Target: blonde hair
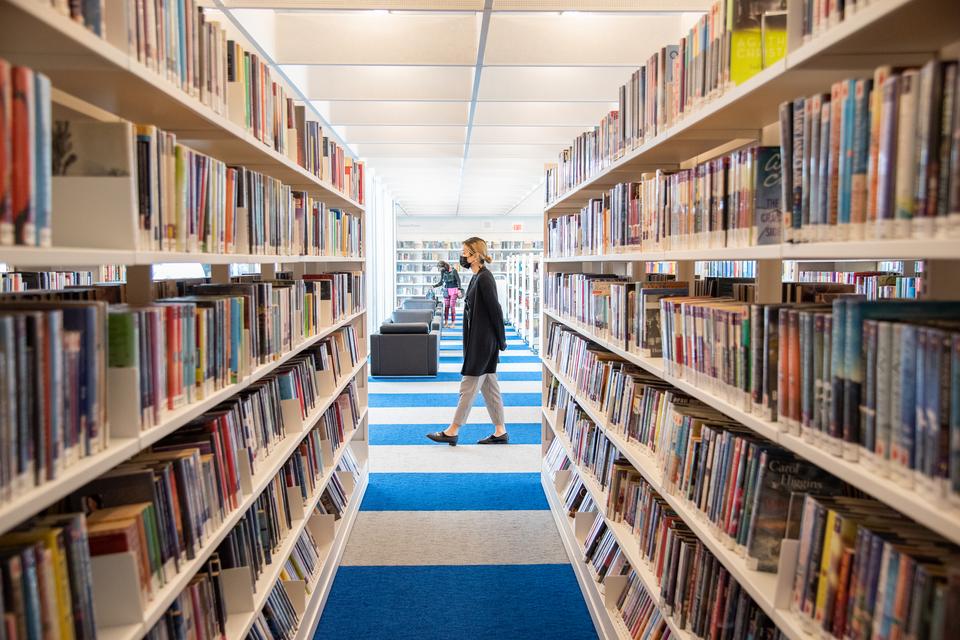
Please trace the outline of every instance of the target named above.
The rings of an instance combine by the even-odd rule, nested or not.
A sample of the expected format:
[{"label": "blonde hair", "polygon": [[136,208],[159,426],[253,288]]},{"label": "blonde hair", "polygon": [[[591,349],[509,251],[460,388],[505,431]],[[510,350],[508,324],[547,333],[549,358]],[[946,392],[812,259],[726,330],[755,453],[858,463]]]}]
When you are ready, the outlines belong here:
[{"label": "blonde hair", "polygon": [[474,254],[478,254],[485,263],[492,263],[493,259],[489,254],[486,241],[478,237],[471,237],[463,242],[463,245]]}]

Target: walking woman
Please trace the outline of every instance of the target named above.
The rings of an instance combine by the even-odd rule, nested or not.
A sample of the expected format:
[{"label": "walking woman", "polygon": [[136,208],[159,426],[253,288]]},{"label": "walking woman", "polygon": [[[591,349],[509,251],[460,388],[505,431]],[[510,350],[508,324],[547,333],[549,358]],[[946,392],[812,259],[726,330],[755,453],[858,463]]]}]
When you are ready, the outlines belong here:
[{"label": "walking woman", "polygon": [[456,319],[456,309],[457,301],[462,292],[462,286],[458,272],[454,269],[446,262],[441,260],[437,265],[440,272],[440,280],[432,287],[443,287],[444,306],[443,327],[453,327]]},{"label": "walking woman", "polygon": [[462,267],[471,269],[474,274],[467,289],[463,318],[463,345],[464,363],[461,370],[462,378],[459,393],[459,400],[453,420],[447,429],[426,435],[432,441],[457,445],[459,429],[467,420],[478,390],[482,393],[495,431],[477,444],[507,444],[510,439],[506,431],[502,398],[496,374],[500,351],[506,350],[505,328],[494,276],[485,266],[492,261],[485,241],[475,236],[464,241],[460,262]]}]

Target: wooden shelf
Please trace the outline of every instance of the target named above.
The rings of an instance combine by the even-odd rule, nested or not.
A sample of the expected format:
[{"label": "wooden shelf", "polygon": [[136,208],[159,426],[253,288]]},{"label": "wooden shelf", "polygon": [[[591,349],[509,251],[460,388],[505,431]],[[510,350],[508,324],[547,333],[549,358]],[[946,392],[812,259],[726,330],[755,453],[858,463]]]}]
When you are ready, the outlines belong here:
[{"label": "wooden shelf", "polygon": [[[785,634],[791,640],[808,640],[795,615],[788,610],[778,609],[775,605],[778,578],[776,574],[748,569],[745,559],[727,547],[726,541],[713,533],[713,526],[701,512],[687,502],[664,490],[662,476],[653,459],[645,449],[636,443],[628,442],[607,424],[605,417],[592,404],[577,400],[580,405],[614,445],[683,520],[699,539],[703,542],[758,605]],[[611,527],[632,563],[639,562],[644,565],[636,540],[624,526],[611,523]],[[557,426],[551,412],[544,408],[543,413],[552,430],[560,438],[573,462],[572,449],[565,439],[565,435]],[[558,372],[544,358],[544,364],[557,379],[573,393],[577,387]],[[599,484],[591,478],[589,472],[578,466],[578,471],[590,491],[587,479],[593,480],[593,491],[599,490]],[[606,493],[601,491],[604,501],[597,503],[605,505]],[[627,539],[621,541],[621,535]]]},{"label": "wooden shelf", "polygon": [[[0,533],[8,530],[93,480],[214,407],[278,368],[308,347],[367,313],[361,310],[344,318],[305,341],[273,362],[260,366],[242,381],[228,386],[215,392],[204,399],[190,404],[166,415],[160,424],[142,432],[137,437],[125,438],[112,438],[106,450],[68,467],[59,478],[34,488],[6,503],[0,505]],[[340,384],[344,387],[366,364],[365,357]]]},{"label": "wooden shelf", "polygon": [[[362,361],[313,412],[308,418],[300,432],[286,436],[262,462],[253,478],[251,494],[245,496],[237,508],[230,512],[215,530],[208,534],[197,554],[185,564],[181,565],[180,571],[154,595],[145,608],[142,622],[135,626],[125,625],[120,629],[98,629],[98,634],[103,633],[113,638],[125,638],[134,639],[142,637],[158,622],[174,600],[190,581],[225,537],[235,526],[273,479],[309,432],[350,381],[362,370],[366,363]],[[339,450],[339,455],[350,443],[346,438]],[[366,415],[366,407],[358,419],[361,425]],[[325,473],[324,477],[327,482],[332,475]],[[350,433],[351,439],[357,429]]]},{"label": "wooden shelf", "polygon": [[897,259],[937,259],[960,260],[960,239],[939,239],[919,240],[907,239],[903,240],[880,240],[841,242],[788,243],[745,247],[710,248],[664,251],[632,251],[565,257],[545,257],[544,262],[552,264],[614,262],[666,261],[757,260],[809,260],[850,259],[892,260]]},{"label": "wooden shelf", "polygon": [[545,314],[632,363],[652,373],[686,393],[730,417],[762,436],[791,451],[837,477],[955,543],[960,544],[960,508],[946,501],[904,487],[878,474],[864,464],[843,459],[798,436],[786,433],[780,423],[768,421],[734,406],[725,400],[685,380],[665,373],[661,359],[640,357],[594,335],[587,328],[552,311],[544,309]]},{"label": "wooden shelf", "polygon": [[952,0],[885,0],[870,5],[836,26],[790,52],[781,60],[739,85],[703,104],[667,130],[625,154],[607,167],[564,193],[544,208],[547,214],[581,210],[588,200],[618,183],[639,178],[641,172],[674,167],[734,139],[759,139],[760,129],[778,120],[778,105],[782,102],[829,89],[833,82],[866,72],[883,63],[906,62],[914,64],[931,57],[943,47],[956,41],[960,16],[960,4]]},{"label": "wooden shelf", "polygon": [[18,246],[0,247],[0,262],[25,267],[74,266],[93,266],[105,264],[140,265],[151,265],[161,263],[242,264],[254,263],[259,264],[294,264],[298,263],[311,264],[360,265],[366,262],[366,257],[241,254],[224,253],[220,254],[201,253],[149,251],[58,247],[46,248]]},{"label": "wooden shelf", "polygon": [[137,61],[135,55],[131,56],[45,4],[34,0],[1,0],[0,5],[0,56],[16,64],[27,65],[50,76],[53,86],[59,90],[134,123],[148,123],[177,134],[178,139],[229,164],[242,164],[278,179],[294,188],[304,190],[329,206],[362,213],[364,207],[254,137],[243,128]]}]

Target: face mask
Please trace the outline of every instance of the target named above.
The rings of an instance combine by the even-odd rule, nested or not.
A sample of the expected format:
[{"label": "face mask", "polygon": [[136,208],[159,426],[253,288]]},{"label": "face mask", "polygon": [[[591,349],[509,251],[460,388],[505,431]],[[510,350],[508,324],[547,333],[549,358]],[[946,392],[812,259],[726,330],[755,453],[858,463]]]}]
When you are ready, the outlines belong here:
[{"label": "face mask", "polygon": [[460,265],[464,268],[470,268],[471,266],[470,262],[469,262],[467,257],[461,255],[459,259],[459,261]]}]

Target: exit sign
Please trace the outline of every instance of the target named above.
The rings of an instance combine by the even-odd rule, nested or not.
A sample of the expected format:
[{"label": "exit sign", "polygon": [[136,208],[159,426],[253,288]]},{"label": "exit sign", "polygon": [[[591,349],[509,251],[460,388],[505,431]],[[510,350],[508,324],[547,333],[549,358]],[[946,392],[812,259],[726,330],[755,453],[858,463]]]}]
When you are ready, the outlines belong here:
[{"label": "exit sign", "polygon": [[515,232],[522,232],[524,228],[524,227],[523,223],[514,223],[512,226],[512,230]]}]

